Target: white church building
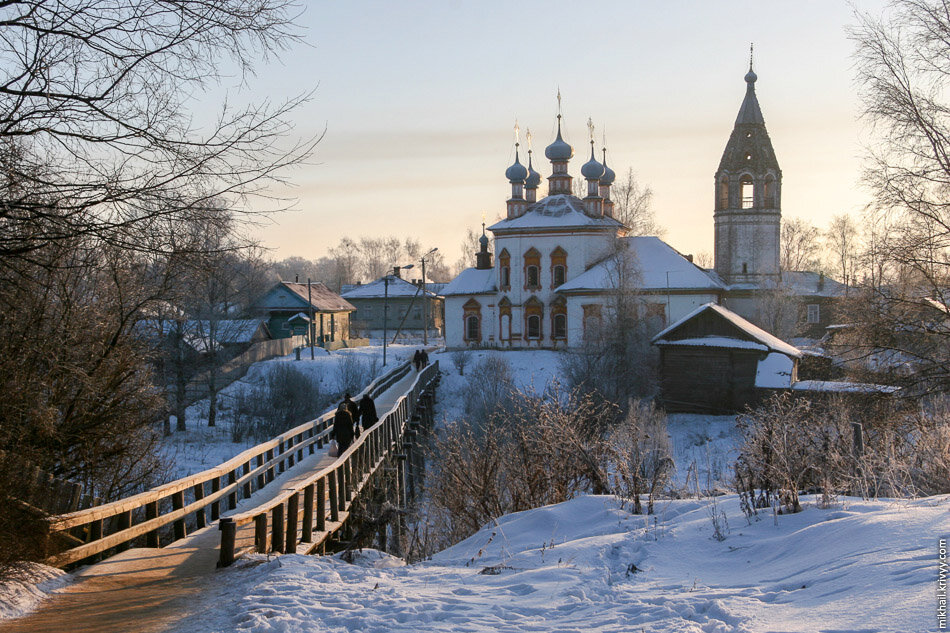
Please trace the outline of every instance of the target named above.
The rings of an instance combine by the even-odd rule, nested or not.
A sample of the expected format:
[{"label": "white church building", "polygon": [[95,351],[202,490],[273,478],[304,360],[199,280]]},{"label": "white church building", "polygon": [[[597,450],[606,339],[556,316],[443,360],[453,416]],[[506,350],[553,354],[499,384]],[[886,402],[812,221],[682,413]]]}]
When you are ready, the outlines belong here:
[{"label": "white church building", "polygon": [[447,347],[552,348],[574,347],[583,343],[585,333],[599,329],[620,288],[629,288],[637,298],[639,316],[650,319],[657,331],[707,303],[721,304],[754,321],[759,296],[783,284],[785,276],[795,275],[796,283],[787,285],[793,294],[807,301],[813,292],[829,292],[816,273],[783,273],[779,268],[781,174],[753,87],[757,77],[750,66],[745,97],[715,176],[715,267],[704,270],[656,236],[627,236],[629,229],[614,217],[610,191],[616,175],[606,164],[606,149],[598,162],[591,139],[590,159],[580,168],[587,190],[583,199],[574,195],[569,165],[575,150],[562,139],[560,113],[556,138],[544,151],[551,164],[547,196],[537,199],[541,176],[534,168],[530,149],[527,167],[520,163],[516,142],[514,163],[504,173],[511,186],[506,218],[486,228],[494,236],[494,254],[484,229],[475,267],[465,270],[442,290],[445,298],[445,339]]}]

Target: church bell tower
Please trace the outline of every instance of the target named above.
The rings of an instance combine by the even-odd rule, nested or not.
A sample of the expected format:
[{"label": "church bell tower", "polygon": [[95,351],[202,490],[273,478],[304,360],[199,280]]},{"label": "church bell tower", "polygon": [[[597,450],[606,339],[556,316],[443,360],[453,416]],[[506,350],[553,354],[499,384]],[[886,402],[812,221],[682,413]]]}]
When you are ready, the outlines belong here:
[{"label": "church bell tower", "polygon": [[749,71],[745,76],[747,87],[735,124],[715,175],[715,272],[728,284],[753,284],[758,286],[767,280],[779,281],[780,277],[781,173],[764,121],[755,91],[756,75],[753,71],[751,57]]}]

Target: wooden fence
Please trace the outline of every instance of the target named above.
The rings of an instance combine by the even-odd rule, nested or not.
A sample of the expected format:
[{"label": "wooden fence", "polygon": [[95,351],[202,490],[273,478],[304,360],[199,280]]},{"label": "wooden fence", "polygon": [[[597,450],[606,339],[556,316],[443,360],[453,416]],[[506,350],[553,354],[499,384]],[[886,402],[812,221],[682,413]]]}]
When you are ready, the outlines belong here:
[{"label": "wooden fence", "polygon": [[[131,546],[132,540],[143,539],[146,547],[160,547],[160,528],[172,525],[172,541],[186,536],[186,521],[193,515],[195,524],[199,529],[211,522],[219,520],[222,512],[236,509],[239,498],[247,498],[274,480],[276,475],[292,467],[329,441],[334,411],[331,410],[272,439],[247,450],[216,467],[127,498],[88,509],[52,517],[47,520],[50,554],[46,562],[52,566],[64,567],[114,550],[121,551]],[[375,398],[412,371],[410,364],[406,363],[371,383],[359,396],[367,392]],[[340,461],[350,462],[356,446],[365,446],[365,433],[363,440],[342,456]]]},{"label": "wooden fence", "polygon": [[[328,540],[346,525],[353,503],[383,465],[393,458],[405,458],[403,451],[409,443],[403,439],[416,433],[410,427],[414,417],[418,420],[420,407],[430,416],[434,390],[439,378],[438,361],[421,370],[410,389],[382,419],[365,431],[336,461],[256,508],[220,520],[221,539],[219,566],[228,566],[241,554],[253,551],[306,554],[323,548]],[[238,532],[244,527],[249,532],[253,524],[253,536],[246,539],[247,546],[238,546]]]}]

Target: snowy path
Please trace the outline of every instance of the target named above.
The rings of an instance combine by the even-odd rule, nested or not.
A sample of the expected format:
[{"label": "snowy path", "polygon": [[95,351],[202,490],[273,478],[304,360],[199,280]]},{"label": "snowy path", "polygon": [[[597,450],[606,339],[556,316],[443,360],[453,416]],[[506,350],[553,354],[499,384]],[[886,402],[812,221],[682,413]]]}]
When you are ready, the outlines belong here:
[{"label": "snowy path", "polygon": [[[227,576],[225,571],[215,570],[219,554],[220,533],[215,523],[161,549],[134,548],[76,572],[75,581],[33,613],[23,618],[0,623],[0,633],[74,632],[79,633],[148,633],[167,630],[178,622],[188,621],[201,595]],[[250,509],[279,495],[289,484],[304,479],[335,460],[323,449],[308,457],[250,498],[239,502],[237,512]],[[377,410],[381,419],[411,386],[418,373],[411,370],[407,375],[376,399]],[[237,537],[253,540],[253,524]]]}]

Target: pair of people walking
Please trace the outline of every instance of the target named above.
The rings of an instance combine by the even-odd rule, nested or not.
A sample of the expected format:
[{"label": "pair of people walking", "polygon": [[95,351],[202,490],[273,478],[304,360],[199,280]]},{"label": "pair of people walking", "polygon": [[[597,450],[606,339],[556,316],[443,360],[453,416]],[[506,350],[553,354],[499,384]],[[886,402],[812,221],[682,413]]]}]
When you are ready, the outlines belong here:
[{"label": "pair of people walking", "polygon": [[358,403],[353,401],[350,394],[346,393],[335,413],[331,437],[337,442],[339,453],[344,452],[352,443],[354,439],[360,437],[361,429],[369,428],[379,420],[376,412],[375,403],[367,392]]},{"label": "pair of people walking", "polygon": [[429,358],[426,349],[420,349],[415,351],[412,362],[414,367],[417,372],[429,365]]}]

